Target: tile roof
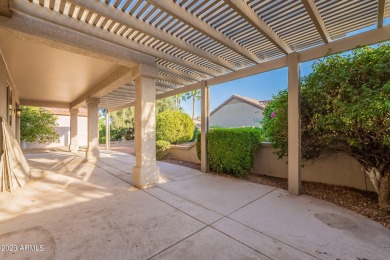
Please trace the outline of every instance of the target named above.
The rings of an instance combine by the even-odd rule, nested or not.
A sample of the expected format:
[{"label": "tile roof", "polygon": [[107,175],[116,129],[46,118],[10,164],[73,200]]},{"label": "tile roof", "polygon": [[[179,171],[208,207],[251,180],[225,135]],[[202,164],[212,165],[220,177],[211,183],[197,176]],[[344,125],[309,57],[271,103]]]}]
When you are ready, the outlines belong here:
[{"label": "tile roof", "polygon": [[247,97],[235,94],[234,94],[226,100],[212,111],[210,114],[211,115],[215,113],[224,106],[226,105],[233,100],[238,100],[246,103],[260,109],[264,110],[271,100],[267,100],[261,101]]}]

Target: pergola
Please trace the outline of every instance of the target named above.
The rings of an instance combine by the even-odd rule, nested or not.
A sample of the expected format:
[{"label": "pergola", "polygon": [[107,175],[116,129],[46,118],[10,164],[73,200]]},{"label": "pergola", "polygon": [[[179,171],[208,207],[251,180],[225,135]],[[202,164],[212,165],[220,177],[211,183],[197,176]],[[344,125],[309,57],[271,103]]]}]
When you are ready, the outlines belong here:
[{"label": "pergola", "polygon": [[[133,173],[135,185],[144,188],[154,185],[158,180],[158,169],[155,163],[155,100],[201,88],[202,154],[201,167],[203,172],[208,172],[207,153],[207,140],[209,109],[209,87],[229,81],[288,66],[288,144],[288,164],[289,192],[299,195],[300,183],[300,106],[299,63],[390,39],[390,26],[383,26],[384,19],[390,16],[390,0],[212,0],[29,0],[0,0],[0,41],[1,52],[19,95],[21,105],[27,105],[70,108],[71,114],[71,150],[77,149],[77,109],[87,104],[89,112],[89,142],[87,158],[94,161],[98,156],[98,108],[104,108],[110,112],[135,105],[136,117],[135,132],[137,161]],[[59,61],[41,65],[38,59]],[[79,76],[77,83],[71,81],[67,75]],[[66,75],[58,75],[58,70],[63,71]],[[39,70],[39,66],[47,66]]]}]

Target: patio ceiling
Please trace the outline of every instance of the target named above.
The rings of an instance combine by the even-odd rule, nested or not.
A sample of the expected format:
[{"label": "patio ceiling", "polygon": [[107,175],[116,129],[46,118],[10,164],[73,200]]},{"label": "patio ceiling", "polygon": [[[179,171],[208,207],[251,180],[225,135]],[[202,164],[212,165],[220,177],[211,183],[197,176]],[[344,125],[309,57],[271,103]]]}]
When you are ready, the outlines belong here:
[{"label": "patio ceiling", "polygon": [[[390,0],[342,0],[338,1],[320,0],[288,0],[280,1],[258,0],[217,0],[213,1],[199,0],[104,0],[11,0],[11,10],[17,13],[34,17],[77,31],[88,32],[95,37],[95,33],[103,31],[109,36],[110,42],[154,57],[159,70],[159,78],[156,82],[158,97],[163,97],[198,88],[206,80],[209,85],[215,84],[287,65],[286,55],[293,52],[298,52],[311,59],[324,56],[334,42],[352,32],[372,26],[383,30],[372,39],[373,43],[390,38],[388,26],[382,28],[384,19],[390,16]],[[135,99],[133,83],[129,82],[102,97],[100,106],[112,110],[130,106]],[[350,44],[359,45],[359,41],[350,40]],[[341,47],[331,51],[343,51]],[[318,50],[323,52],[314,54]]]},{"label": "patio ceiling", "polygon": [[20,41],[14,38],[8,37],[0,34],[0,46],[2,55],[7,62],[7,66],[13,81],[18,88],[19,96],[21,100],[38,101],[46,101],[61,106],[61,102],[68,104],[87,91],[89,87],[100,81],[102,77],[112,73],[119,66],[115,64],[64,51],[25,41]]}]

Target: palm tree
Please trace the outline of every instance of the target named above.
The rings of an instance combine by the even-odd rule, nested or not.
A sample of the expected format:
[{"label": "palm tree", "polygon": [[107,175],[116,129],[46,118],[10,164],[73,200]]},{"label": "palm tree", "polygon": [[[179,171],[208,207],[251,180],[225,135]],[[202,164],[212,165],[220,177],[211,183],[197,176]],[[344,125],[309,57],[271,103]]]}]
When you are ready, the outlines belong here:
[{"label": "palm tree", "polygon": [[201,94],[200,90],[195,90],[185,93],[183,97],[182,98],[183,100],[187,100],[192,99],[193,104],[192,109],[192,119],[194,119],[195,113],[195,107],[196,101],[200,99],[201,98]]},{"label": "palm tree", "polygon": [[178,94],[174,96],[175,104],[177,110],[180,110],[180,102],[182,98],[183,100],[183,93],[179,94]]}]

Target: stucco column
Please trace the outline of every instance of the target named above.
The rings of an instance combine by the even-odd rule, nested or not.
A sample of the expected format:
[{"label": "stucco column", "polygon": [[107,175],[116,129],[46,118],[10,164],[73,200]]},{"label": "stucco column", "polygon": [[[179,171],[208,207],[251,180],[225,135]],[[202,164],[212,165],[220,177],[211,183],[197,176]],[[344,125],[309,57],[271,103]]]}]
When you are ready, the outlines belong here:
[{"label": "stucco column", "polygon": [[71,109],[69,110],[70,114],[70,140],[69,151],[73,152],[77,152],[79,147],[78,144],[78,117],[79,109]]},{"label": "stucco column", "polygon": [[89,98],[88,100],[87,98],[88,114],[88,147],[86,153],[86,159],[89,161],[95,161],[99,158],[100,154],[98,147],[99,143],[99,132],[98,119],[99,121],[98,113],[98,109],[99,99],[97,98]]},{"label": "stucco column", "polygon": [[110,113],[107,109],[106,114],[106,150],[110,150]]},{"label": "stucco column", "polygon": [[209,87],[207,86],[207,82],[204,82],[204,86],[202,86],[201,91],[201,171],[205,173],[209,172],[208,153],[208,143],[209,119],[210,115],[209,106],[210,101],[209,92]]},{"label": "stucco column", "polygon": [[288,189],[290,193],[295,195],[299,195],[300,191],[301,181],[301,128],[300,124],[301,120],[300,101],[300,70],[299,57],[298,53],[295,52],[288,55]]},{"label": "stucco column", "polygon": [[158,70],[153,67],[143,65],[139,65],[133,72],[136,92],[135,107],[135,142],[136,164],[133,170],[132,177],[134,185],[142,189],[155,186],[159,180],[159,170],[156,164],[156,134],[155,111],[156,96],[155,79],[158,75]]}]

